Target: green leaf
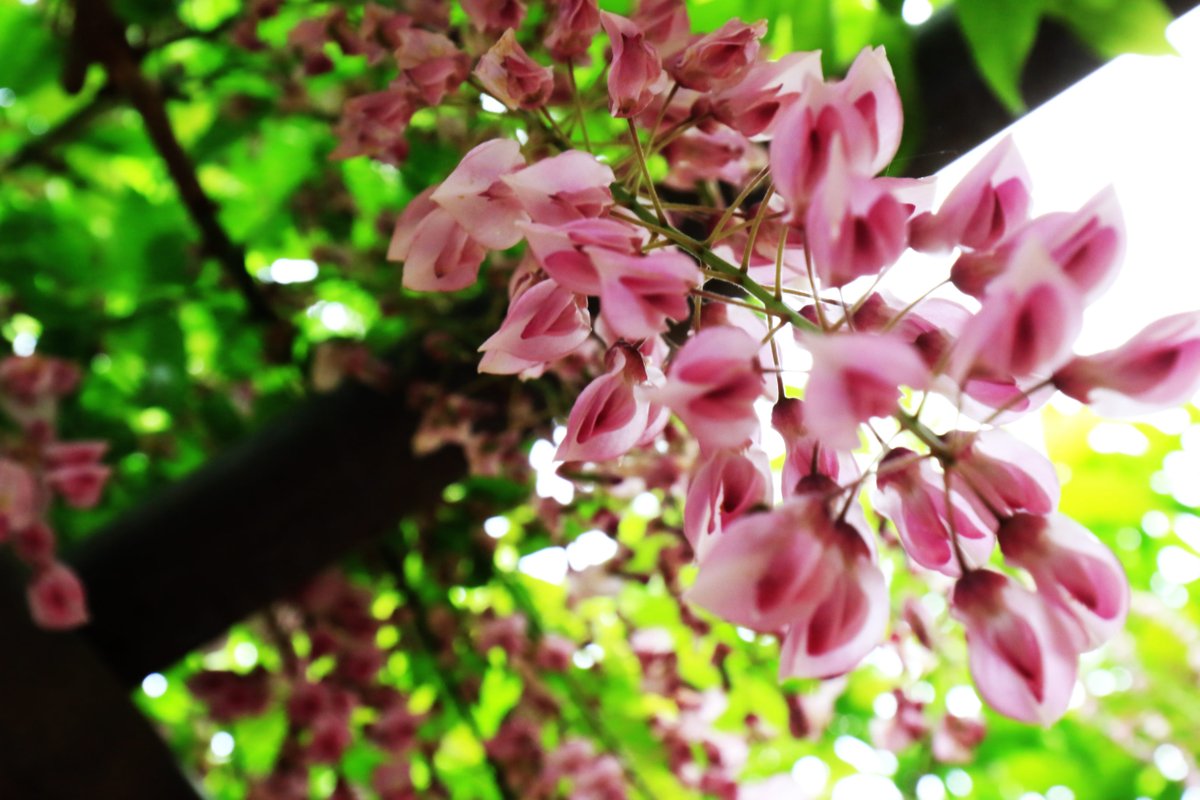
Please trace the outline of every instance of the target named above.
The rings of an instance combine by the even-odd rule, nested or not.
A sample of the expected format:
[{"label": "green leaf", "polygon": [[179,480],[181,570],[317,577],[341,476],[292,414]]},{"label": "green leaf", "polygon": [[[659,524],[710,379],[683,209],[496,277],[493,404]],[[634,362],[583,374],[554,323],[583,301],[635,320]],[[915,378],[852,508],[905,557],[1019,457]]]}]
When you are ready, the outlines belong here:
[{"label": "green leaf", "polygon": [[1126,52],[1149,54],[1162,54],[1174,52],[1165,35],[1166,26],[1174,19],[1172,13],[1161,0],[1049,0],[1045,12],[1060,18],[1085,42],[1101,56],[1111,58]]},{"label": "green leaf", "polygon": [[1042,9],[1042,0],[960,0],[955,5],[959,21],[976,63],[994,93],[1012,113],[1017,114],[1026,110],[1020,94],[1019,82],[1025,61],[1034,42]]}]

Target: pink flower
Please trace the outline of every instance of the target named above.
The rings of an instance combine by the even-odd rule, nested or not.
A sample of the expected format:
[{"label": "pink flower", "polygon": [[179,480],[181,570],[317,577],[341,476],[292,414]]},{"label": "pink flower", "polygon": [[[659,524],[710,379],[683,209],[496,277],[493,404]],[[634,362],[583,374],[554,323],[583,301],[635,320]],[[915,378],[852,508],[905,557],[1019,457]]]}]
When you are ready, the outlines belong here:
[{"label": "pink flower", "polygon": [[556,461],[603,461],[621,456],[637,444],[645,432],[650,421],[650,403],[643,388],[647,378],[646,368],[639,354],[628,346],[617,346],[609,350],[607,358],[609,371],[592,381],[578,396],[568,418],[566,435],[556,454]]},{"label": "pink flower", "polygon": [[1013,267],[990,286],[979,311],[964,324],[947,362],[946,374],[960,383],[969,378],[1000,380],[1033,376],[1047,376],[1067,361],[1082,324],[1082,299],[1077,288],[1062,272],[1037,242],[1029,241],[1016,252]]},{"label": "pink flower", "polygon": [[985,564],[993,549],[995,520],[985,509],[973,507],[972,498],[952,489],[948,490],[943,476],[935,473],[929,459],[921,459],[911,450],[897,448],[890,451],[880,464],[876,479],[877,491],[873,499],[873,508],[894,525],[908,555],[918,564],[954,577],[962,574],[955,551],[954,537],[969,569]]},{"label": "pink flower", "polygon": [[772,409],[772,425],[784,440],[786,452],[782,475],[782,493],[786,498],[797,493],[802,484],[821,478],[827,478],[835,483],[856,477],[859,472],[851,456],[823,446],[808,429],[804,421],[804,406],[800,399],[786,398],[778,401]]},{"label": "pink flower", "polygon": [[519,0],[463,0],[462,7],[475,28],[480,31],[495,33],[509,29],[519,29],[526,14],[525,4]]},{"label": "pink flower", "polygon": [[83,586],[73,571],[62,563],[54,563],[38,572],[28,586],[28,600],[34,622],[42,628],[53,630],[63,630],[77,627],[87,622],[88,618]]},{"label": "pink flower", "polygon": [[600,27],[600,15],[597,0],[559,0],[556,14],[550,25],[549,33],[545,40],[545,44],[553,59],[562,62],[570,62],[585,55]]},{"label": "pink flower", "polygon": [[742,183],[747,178],[755,160],[760,154],[760,149],[735,130],[717,122],[705,130],[690,130],[676,138],[663,148],[662,153],[672,168],[665,182],[669,186],[684,189],[692,188],[696,183],[707,180],[722,180],[732,184]]},{"label": "pink flower", "polygon": [[1040,598],[999,573],[978,569],[959,579],[954,589],[952,604],[953,614],[966,628],[969,664],[974,683],[985,701],[1002,714],[1026,722],[1047,725],[1061,717],[1067,709],[1077,673],[1076,654],[1070,644],[1071,638]]},{"label": "pink flower", "polygon": [[650,104],[654,97],[666,88],[667,81],[659,55],[653,46],[647,41],[646,36],[635,24],[625,17],[601,11],[601,21],[611,41],[612,56],[608,79],[611,114],[616,117],[625,118],[636,116]]},{"label": "pink flower", "polygon": [[72,508],[85,509],[94,507],[98,502],[105,485],[111,473],[110,467],[98,464],[69,464],[46,471],[45,477],[47,485],[61,496]]},{"label": "pink flower", "polygon": [[671,63],[671,74],[681,86],[703,92],[724,88],[738,82],[756,61],[759,55],[760,41],[767,31],[767,24],[765,19],[750,25],[736,18],[727,21],[720,29],[699,38],[687,46]]},{"label": "pink flower", "polygon": [[594,249],[605,249],[631,256],[639,252],[648,238],[645,230],[611,218],[577,220],[552,226],[535,223],[522,223],[520,227],[538,264],[559,284],[578,294],[597,296],[601,293],[601,278],[590,252]]},{"label": "pink flower", "polygon": [[738,83],[723,90],[713,99],[713,113],[717,119],[748,137],[771,133],[777,118],[785,107],[795,102],[806,85],[811,81],[818,83],[822,80],[820,53],[803,52],[786,54],[776,61],[754,63]]},{"label": "pink flower", "polygon": [[614,333],[631,342],[652,337],[667,330],[667,319],[682,320],[690,313],[689,292],[700,283],[701,275],[694,261],[680,250],[663,248],[646,255],[629,255],[605,248],[587,247],[584,251],[591,259],[600,276],[601,315]]},{"label": "pink flower", "polygon": [[971,434],[958,432],[946,438],[955,455],[951,476],[951,484],[965,495],[974,494],[996,513],[1006,517],[1021,511],[1033,514],[1048,514],[1057,506],[1061,490],[1054,465],[1044,456],[1003,430],[993,429]]},{"label": "pink flower", "polygon": [[487,249],[499,250],[515,246],[523,237],[515,224],[528,218],[519,203],[501,179],[526,165],[517,141],[505,139],[493,139],[479,145],[467,153],[453,171],[435,190],[429,199],[445,210],[469,233],[471,238]]},{"label": "pink flower", "polygon": [[867,49],[860,53],[844,80],[835,84],[822,83],[810,76],[799,100],[779,115],[770,151],[771,173],[778,191],[788,200],[796,214],[802,214],[815,188],[829,171],[834,138],[840,139],[851,172],[866,176],[877,174],[892,158],[899,144],[902,119],[899,97],[891,70],[881,49]]},{"label": "pink flower", "polygon": [[891,266],[906,249],[908,213],[904,207],[886,188],[886,184],[851,174],[840,141],[834,143],[829,169],[808,208],[805,227],[814,267],[824,286],[841,287],[859,277],[878,274],[884,267]]},{"label": "pink flower", "polygon": [[1093,355],[1075,357],[1054,374],[1054,385],[1069,396],[1091,405],[1098,414],[1113,416],[1129,415],[1174,407],[1189,402],[1200,387],[1200,313],[1188,312],[1167,317],[1152,323],[1123,345],[1115,349]]},{"label": "pink flower", "polygon": [[435,106],[441,103],[447,93],[455,91],[467,77],[470,65],[468,56],[459,50],[451,40],[442,34],[415,28],[405,28],[396,32],[395,58],[397,66],[412,84],[416,92],[427,106]]},{"label": "pink flower", "polygon": [[330,154],[331,159],[345,159],[366,155],[395,166],[403,162],[407,156],[408,148],[405,131],[410,120],[417,108],[413,101],[410,82],[402,78],[385,90],[355,97],[346,101],[342,111],[342,116],[334,129],[340,143]]},{"label": "pink flower", "polygon": [[851,333],[827,336],[808,336],[804,343],[812,354],[813,362],[808,384],[805,391],[805,415],[808,426],[821,442],[836,448],[849,450],[858,447],[858,426],[872,417],[889,415],[896,409],[902,384],[917,389],[925,388],[929,380],[929,371],[915,349],[900,339],[886,335],[863,333]]},{"label": "pink flower", "polygon": [[474,283],[486,252],[449,213],[434,203],[431,198],[437,187],[430,187],[411,200],[398,220],[387,254],[388,260],[404,262],[402,284],[405,288],[416,291],[452,291],[464,288]]},{"label": "pink flower", "polygon": [[965,293],[981,298],[994,279],[1008,269],[1016,252],[1024,241],[1032,239],[1040,243],[1050,257],[1076,286],[1087,303],[1093,300],[1106,290],[1116,275],[1124,252],[1125,236],[1122,214],[1114,190],[1110,187],[1095,196],[1077,212],[1063,212],[1048,214],[1034,219],[993,251],[964,253],[955,262],[950,275],[955,286]]},{"label": "pink flower", "polygon": [[53,442],[44,447],[43,453],[47,463],[54,467],[76,465],[97,464],[109,447],[106,441],[91,441]]},{"label": "pink flower", "polygon": [[536,109],[545,105],[553,90],[553,72],[551,68],[540,65],[531,58],[517,41],[513,29],[508,29],[480,59],[473,72],[490,94],[511,109]]},{"label": "pink flower", "polygon": [[574,351],[587,339],[591,329],[586,303],[579,297],[550,280],[545,280],[529,288],[513,300],[499,329],[479,349],[484,355],[479,366],[479,372],[498,374],[514,374],[558,359]]},{"label": "pink flower", "polygon": [[36,517],[35,497],[36,490],[33,478],[27,469],[17,462],[9,459],[0,458],[0,542],[6,540],[11,533],[23,530],[33,523]]},{"label": "pink flower", "polygon": [[672,359],[665,386],[657,393],[657,398],[681,418],[704,451],[709,452],[726,448],[739,449],[752,439],[759,426],[753,403],[763,394],[763,381],[758,360],[759,343],[739,328],[723,326],[704,329],[687,341]]},{"label": "pink flower", "polygon": [[610,186],[614,180],[613,170],[588,153],[576,150],[570,150],[544,159],[501,179],[511,190],[534,222],[554,226],[583,219],[600,217],[613,205]]},{"label": "pink flower", "polygon": [[11,541],[14,549],[17,554],[25,563],[36,568],[46,567],[53,564],[56,552],[56,540],[54,532],[42,519],[35,519],[24,527],[12,532]]},{"label": "pink flower", "polygon": [[685,47],[691,39],[691,27],[685,0],[640,0],[631,19],[636,26],[664,57],[673,56]]},{"label": "pink flower", "polygon": [[944,200],[936,214],[924,214],[913,221],[912,246],[922,251],[939,252],[961,245],[976,250],[991,249],[1026,220],[1029,206],[1030,182],[1027,170],[1011,138],[1006,137],[966,175]]},{"label": "pink flower", "polygon": [[771,633],[785,627],[789,628],[781,652],[780,677],[831,677],[849,670],[881,640],[888,613],[886,586],[868,540],[849,522],[832,519],[823,496],[810,494],[791,499],[775,510],[741,517],[722,533],[708,553],[686,598],[735,624]]},{"label": "pink flower", "polygon": [[790,626],[781,647],[779,674],[781,678],[793,677],[827,679],[851,671],[883,639],[890,611],[886,580],[875,562],[872,549],[860,530],[846,522],[835,524],[836,538],[828,544],[824,568],[834,573],[835,579],[825,596],[800,619]]},{"label": "pink flower", "polygon": [[333,764],[339,761],[352,742],[353,737],[348,720],[345,716],[335,713],[326,713],[315,720],[312,726],[312,735],[305,752],[307,762],[317,764]]},{"label": "pink flower", "polygon": [[822,498],[806,495],[789,500],[772,511],[746,514],[726,527],[709,550],[685,599],[710,611],[731,623],[764,632],[775,632],[804,617],[825,597],[839,576],[825,564],[830,520]]},{"label": "pink flower", "polygon": [[769,507],[772,499],[772,483],[769,463],[761,449],[751,447],[743,453],[720,451],[707,459],[694,474],[689,484],[684,511],[684,531],[698,561],[702,561],[724,528],[758,506]]},{"label": "pink flower", "polygon": [[876,174],[889,164],[899,147],[903,124],[903,109],[895,78],[883,47],[865,47],[855,59],[843,80],[837,84],[838,91],[855,112],[862,128],[850,127],[857,138],[865,128],[865,140],[856,142],[854,138],[847,139],[847,152],[851,164],[869,174]]},{"label": "pink flower", "polygon": [[1057,513],[1043,517],[1020,513],[1002,523],[997,534],[1005,559],[1032,574],[1039,591],[1075,632],[1074,647],[1080,651],[1095,649],[1123,628],[1129,605],[1129,586],[1124,572],[1114,554],[1087,529],[1071,518]]}]

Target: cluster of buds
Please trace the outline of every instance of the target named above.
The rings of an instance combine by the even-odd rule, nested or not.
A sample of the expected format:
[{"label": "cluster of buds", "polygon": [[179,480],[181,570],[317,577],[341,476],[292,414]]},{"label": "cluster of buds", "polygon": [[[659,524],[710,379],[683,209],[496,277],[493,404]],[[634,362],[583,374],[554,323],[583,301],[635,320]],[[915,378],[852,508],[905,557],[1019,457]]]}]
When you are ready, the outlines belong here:
[{"label": "cluster of buds", "polygon": [[[1073,355],[1084,307],[1110,284],[1123,256],[1124,226],[1111,190],[1076,210],[1030,218],[1030,177],[1010,140],[1002,142],[934,207],[934,180],[878,177],[898,150],[903,122],[899,93],[882,49],[864,49],[841,79],[826,79],[817,53],[793,53],[771,61],[759,45],[767,26],[733,19],[712,34],[693,34],[680,0],[644,0],[629,18],[599,11],[592,0],[560,1],[537,37],[522,37],[523,5],[511,0],[478,0],[464,5],[473,28],[462,52],[443,34],[404,28],[416,37],[396,49],[406,98],[433,74],[437,97],[461,82],[474,58],[473,87],[490,94],[539,135],[487,140],[470,150],[446,179],[416,196],[400,217],[387,255],[402,263],[405,289],[447,292],[472,286],[487,255],[526,243],[525,257],[509,282],[510,307],[498,331],[482,345],[481,371],[534,377],[591,352],[595,376],[576,398],[556,457],[563,462],[608,462],[654,444],[679,419],[699,452],[687,496],[686,531],[700,569],[686,599],[743,627],[782,636],[780,675],[825,679],[851,671],[882,639],[890,616],[888,584],[859,502],[867,489],[873,509],[894,526],[911,567],[949,577],[953,613],[965,626],[972,672],[985,701],[1015,719],[1048,724],[1066,711],[1080,655],[1120,629],[1128,606],[1128,586],[1116,558],[1089,532],[1055,512],[1059,489],[1052,464],[999,427],[1035,410],[1058,390],[1105,413],[1154,410],[1187,402],[1200,384],[1200,313],[1157,321],[1121,348],[1095,355]],[[944,258],[944,278],[907,301],[877,288],[914,251],[924,255],[918,275],[930,275],[929,258]],[[578,87],[574,70],[602,28],[609,41],[606,86]],[[772,404],[771,425],[787,445],[781,481],[772,474],[762,448],[764,407]],[[606,106],[619,137],[592,147],[587,119]],[[934,396],[957,409],[957,429],[934,431],[926,413]],[[653,174],[657,158],[667,162],[664,185],[696,202],[664,202]],[[366,138],[390,116],[373,112],[346,128]],[[550,66],[535,60],[520,41],[544,43]]]},{"label": "cluster of buds", "polygon": [[74,391],[79,381],[78,369],[65,361],[39,356],[11,357],[0,361],[0,408],[15,427],[0,438],[0,543],[9,543],[20,559],[33,571],[27,591],[33,621],[47,629],[69,629],[85,623],[88,617],[84,589],[76,574],[57,558],[56,536],[46,517],[55,498],[61,498],[69,507],[83,509],[97,505],[111,470],[100,462],[108,444],[97,441],[62,442],[57,439],[57,410],[60,399]]},{"label": "cluster of buds", "polygon": [[[425,718],[410,711],[408,697],[379,681],[387,653],[375,642],[382,622],[371,614],[372,592],[349,582],[342,573],[334,571],[319,576],[292,603],[273,610],[273,631],[282,656],[282,668],[277,674],[260,665],[245,673],[215,669],[198,671],[187,680],[188,690],[207,707],[209,717],[220,724],[263,714],[277,704],[284,707],[288,722],[287,735],[271,773],[251,787],[249,796],[255,800],[295,800],[309,796],[309,769],[315,765],[339,766],[348,748],[361,736],[390,755],[371,777],[375,790],[389,800],[409,800],[418,796],[409,779],[407,754],[418,745],[418,729]],[[339,774],[336,798],[358,797],[348,776]],[[299,633],[309,642],[302,656],[293,645]]]}]

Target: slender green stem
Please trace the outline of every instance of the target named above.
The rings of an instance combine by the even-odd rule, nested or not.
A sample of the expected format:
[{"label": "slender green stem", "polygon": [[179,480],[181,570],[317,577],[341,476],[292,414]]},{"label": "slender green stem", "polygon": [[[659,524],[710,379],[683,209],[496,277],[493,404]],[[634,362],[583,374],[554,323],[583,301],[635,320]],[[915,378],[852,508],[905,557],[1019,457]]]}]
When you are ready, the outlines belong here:
[{"label": "slender green stem", "polygon": [[655,208],[657,215],[660,224],[666,225],[666,216],[659,200],[655,186],[650,174],[649,169],[634,120],[631,118],[627,120],[630,135],[642,177],[646,180],[648,193]]},{"label": "slender green stem", "polygon": [[592,144],[589,137],[582,100],[576,82],[573,59],[567,63],[567,72],[579,126],[581,132],[585,147],[589,152],[593,152]]}]

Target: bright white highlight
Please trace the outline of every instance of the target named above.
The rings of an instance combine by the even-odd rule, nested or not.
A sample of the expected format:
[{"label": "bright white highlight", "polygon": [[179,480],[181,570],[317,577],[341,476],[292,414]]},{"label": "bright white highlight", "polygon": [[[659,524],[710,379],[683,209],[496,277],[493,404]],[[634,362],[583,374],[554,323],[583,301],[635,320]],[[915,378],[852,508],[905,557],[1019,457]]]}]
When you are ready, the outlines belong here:
[{"label": "bright white highlight", "polygon": [[631,509],[635,515],[645,519],[653,519],[658,517],[661,512],[661,505],[657,497],[653,494],[649,492],[642,492],[635,497],[631,504]]},{"label": "bright white highlight", "polygon": [[947,774],[945,782],[950,793],[958,797],[965,797],[969,795],[973,788],[973,782],[969,775],[964,771],[960,769],[954,769]]},{"label": "bright white highlight", "polygon": [[917,26],[929,20],[933,12],[932,4],[927,0],[905,0],[901,10],[901,14],[904,21],[910,25]]},{"label": "bright white highlight", "polygon": [[22,356],[31,356],[35,351],[38,340],[37,336],[29,332],[19,332],[14,337],[12,343],[12,348],[15,355]]},{"label": "bright white highlight", "polygon": [[483,527],[486,535],[494,539],[499,539],[505,536],[511,529],[511,524],[507,518],[498,516],[494,516],[485,520]]},{"label": "bright white highlight", "polygon": [[982,712],[982,705],[978,696],[972,687],[965,685],[953,686],[947,693],[946,698],[947,707],[951,713],[960,718],[975,718]]},{"label": "bright white highlight", "polygon": [[1178,546],[1170,545],[1160,550],[1157,556],[1157,565],[1159,573],[1169,582],[1181,586],[1189,584],[1200,578],[1200,557]]},{"label": "bright white highlight", "polygon": [[571,569],[581,571],[593,566],[600,566],[613,558],[619,550],[618,543],[601,530],[593,529],[583,533],[566,547],[566,556]]},{"label": "bright white highlight", "polygon": [[897,766],[895,756],[887,751],[877,750],[865,742],[852,736],[844,735],[835,740],[834,747],[835,754],[842,760],[862,773],[869,773],[879,775],[890,775],[894,773]]},{"label": "bright white highlight", "polygon": [[168,688],[168,682],[164,675],[157,673],[151,673],[144,678],[141,685],[142,690],[148,697],[157,698],[165,694]]},{"label": "bright white highlight", "polygon": [[917,781],[916,788],[916,793],[918,800],[944,800],[946,796],[946,790],[944,785],[938,776],[931,774],[925,774]]},{"label": "bright white highlight", "polygon": [[535,442],[531,448],[529,458],[530,467],[536,472],[535,490],[539,497],[552,498],[562,505],[570,503],[574,498],[575,488],[572,482],[558,475],[556,471],[562,462],[553,460],[557,449],[551,441],[540,439]]},{"label": "bright white highlight", "polygon": [[833,786],[832,800],[903,800],[902,794],[893,782],[888,778],[876,775],[860,774],[844,777]]},{"label": "bright white highlight", "polygon": [[234,663],[243,668],[249,668],[254,666],[258,660],[258,651],[255,645],[249,642],[241,642],[235,646],[233,653],[233,659]]},{"label": "bright white highlight", "polygon": [[318,276],[319,269],[317,262],[306,259],[297,259],[281,258],[276,260],[263,272],[262,277],[272,282],[282,284],[288,284],[310,282]]},{"label": "bright white highlight", "polygon": [[823,791],[829,779],[831,770],[827,764],[818,756],[803,756],[795,762],[791,770],[791,776],[795,782],[812,796],[819,796]]},{"label": "bright white highlight", "polygon": [[1188,775],[1189,768],[1186,756],[1180,748],[1172,744],[1163,744],[1154,750],[1154,763],[1164,777],[1171,781],[1181,781]]},{"label": "bright white highlight", "polygon": [[1142,432],[1132,425],[1126,423],[1110,422],[1104,422],[1095,426],[1088,434],[1088,443],[1093,451],[1103,454],[1119,454],[1137,456],[1144,454],[1149,447],[1149,440]]},{"label": "bright white highlight", "polygon": [[529,576],[545,582],[557,585],[561,585],[565,580],[568,568],[568,560],[566,550],[561,547],[548,547],[520,558],[517,565],[519,571]]},{"label": "bright white highlight", "polygon": [[500,114],[506,113],[507,107],[497,99],[485,93],[481,93],[480,98],[480,104],[482,109],[486,112]]},{"label": "bright white highlight", "polygon": [[228,758],[233,752],[235,745],[235,741],[233,736],[227,732],[223,731],[219,731],[213,735],[210,744],[210,750],[214,757],[221,759]]}]

